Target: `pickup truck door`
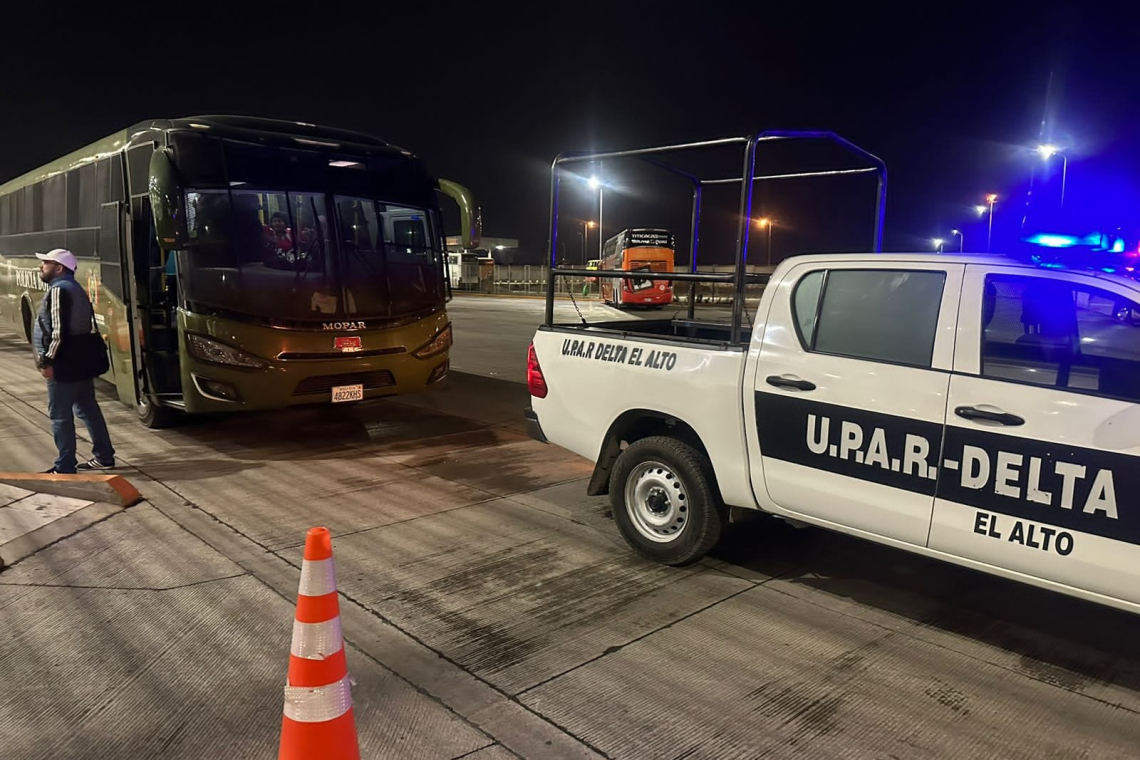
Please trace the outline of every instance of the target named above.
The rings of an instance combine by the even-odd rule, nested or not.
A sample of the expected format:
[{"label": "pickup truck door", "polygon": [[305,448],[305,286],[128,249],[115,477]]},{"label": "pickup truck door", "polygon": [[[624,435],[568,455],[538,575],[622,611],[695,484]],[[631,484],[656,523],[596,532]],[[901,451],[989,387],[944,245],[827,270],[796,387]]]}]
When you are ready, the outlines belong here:
[{"label": "pickup truck door", "polygon": [[956,344],[955,375],[951,378],[943,465],[939,479],[930,542],[932,548],[1039,579],[1132,602],[1140,602],[1140,370],[1140,301],[1133,286],[1079,272],[969,265],[965,276]]},{"label": "pickup truck door", "polygon": [[894,259],[868,262],[806,261],[794,267],[778,282],[761,335],[754,337],[755,373],[746,385],[753,397],[744,399],[752,486],[759,504],[772,511],[921,546],[927,543],[934,498],[964,264],[915,263]]}]

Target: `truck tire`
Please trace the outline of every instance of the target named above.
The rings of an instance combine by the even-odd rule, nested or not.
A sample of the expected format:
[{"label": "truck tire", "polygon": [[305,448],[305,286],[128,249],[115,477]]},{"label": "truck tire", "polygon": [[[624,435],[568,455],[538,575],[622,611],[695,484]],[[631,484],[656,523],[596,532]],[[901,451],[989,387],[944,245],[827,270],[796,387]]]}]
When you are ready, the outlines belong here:
[{"label": "truck tire", "polygon": [[680,566],[697,561],[718,543],[726,520],[726,512],[712,483],[711,466],[706,457],[690,445],[674,438],[655,436],[634,442],[618,457],[611,475],[609,494],[614,518],[624,538],[641,556],[667,565]]}]

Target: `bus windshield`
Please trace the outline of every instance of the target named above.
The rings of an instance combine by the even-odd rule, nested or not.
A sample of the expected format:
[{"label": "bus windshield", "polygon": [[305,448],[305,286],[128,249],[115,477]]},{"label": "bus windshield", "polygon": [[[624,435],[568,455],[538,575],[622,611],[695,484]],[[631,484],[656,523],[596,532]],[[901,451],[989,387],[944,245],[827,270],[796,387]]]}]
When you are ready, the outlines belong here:
[{"label": "bus windshield", "polygon": [[383,203],[367,198],[328,196],[322,193],[272,191],[238,188],[230,190],[191,190],[186,193],[187,229],[191,247],[181,253],[179,270],[184,295],[191,303],[257,317],[289,321],[390,317],[408,315],[441,305],[444,298],[441,259],[428,210]]},{"label": "bus windshield", "polygon": [[420,209],[378,202],[367,198],[335,196],[340,233],[339,243],[342,254],[342,278],[349,315],[400,315],[414,312],[442,302],[444,296],[438,253],[433,246],[427,211]]}]

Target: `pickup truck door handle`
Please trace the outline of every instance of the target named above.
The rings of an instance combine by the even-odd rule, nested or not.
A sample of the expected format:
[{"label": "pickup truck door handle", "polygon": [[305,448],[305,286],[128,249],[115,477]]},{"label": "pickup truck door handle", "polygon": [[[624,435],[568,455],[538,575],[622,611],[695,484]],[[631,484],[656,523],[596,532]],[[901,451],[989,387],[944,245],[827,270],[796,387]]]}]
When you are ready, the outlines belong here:
[{"label": "pickup truck door handle", "polygon": [[955,409],[956,415],[965,419],[975,421],[987,421],[996,423],[1007,426],[1018,426],[1023,425],[1025,421],[1023,418],[1010,413],[998,411],[991,411],[969,406],[960,406]]},{"label": "pickup truck door handle", "polygon": [[812,382],[792,377],[778,376],[774,375],[766,378],[766,382],[771,385],[776,387],[800,390],[801,391],[810,391],[815,389],[816,385]]}]

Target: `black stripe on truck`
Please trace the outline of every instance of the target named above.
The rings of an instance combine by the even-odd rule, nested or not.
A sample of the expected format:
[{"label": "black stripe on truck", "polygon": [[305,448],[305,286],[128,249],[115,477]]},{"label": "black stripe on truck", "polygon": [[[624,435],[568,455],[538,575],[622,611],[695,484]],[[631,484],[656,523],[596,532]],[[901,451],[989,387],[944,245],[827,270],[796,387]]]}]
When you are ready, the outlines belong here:
[{"label": "black stripe on truck", "polygon": [[759,391],[756,395],[757,427],[762,456],[798,464],[844,476],[924,494],[973,507],[1140,545],[1140,456],[998,434],[974,428],[946,426],[939,424]]}]

